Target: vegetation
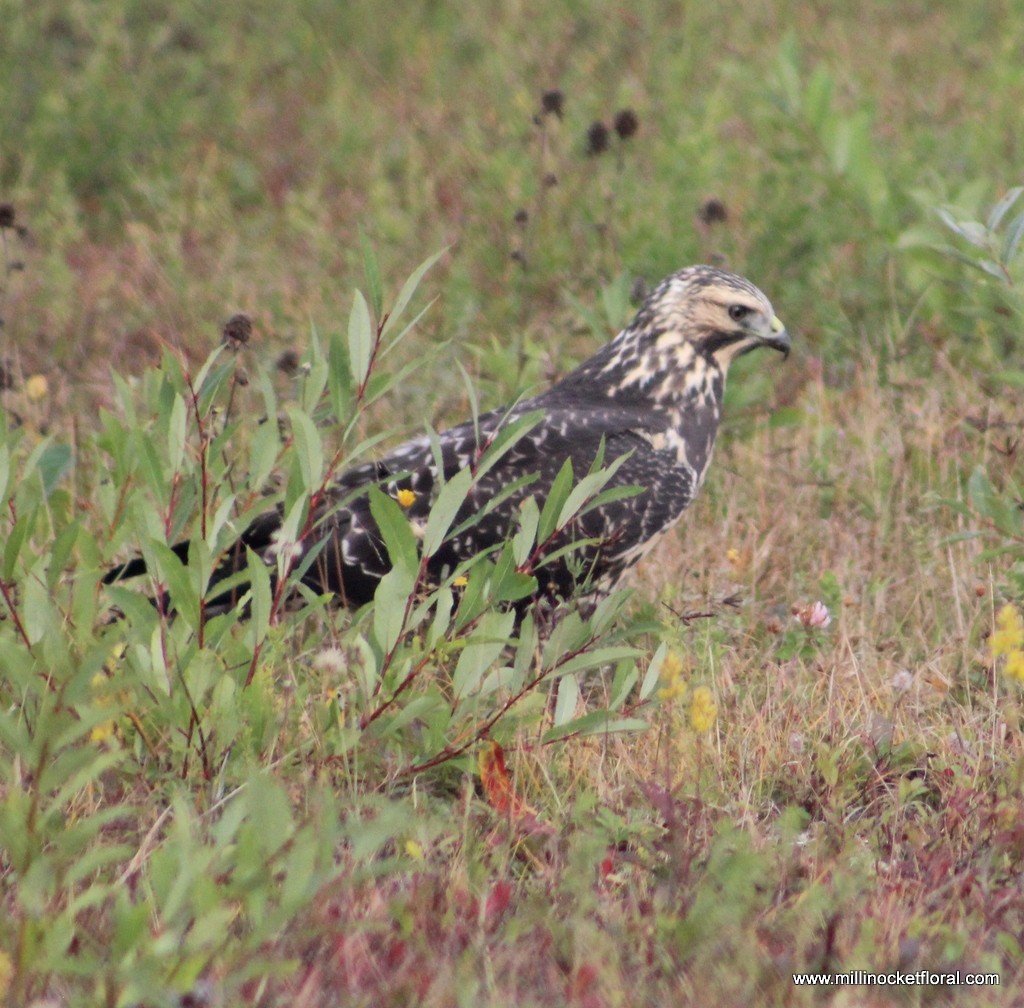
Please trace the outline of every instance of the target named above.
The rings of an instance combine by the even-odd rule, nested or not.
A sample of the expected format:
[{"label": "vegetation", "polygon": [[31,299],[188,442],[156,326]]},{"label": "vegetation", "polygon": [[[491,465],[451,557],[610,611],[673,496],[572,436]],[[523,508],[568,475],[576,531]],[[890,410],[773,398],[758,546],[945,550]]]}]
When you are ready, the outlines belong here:
[{"label": "vegetation", "polygon": [[[799,987],[794,972],[998,973],[984,1003],[1019,1004],[1024,923],[1024,482],[1021,477],[1024,200],[1019,104],[1024,26],[1008,8],[889,3],[463,5],[335,3],[40,2],[5,6],[0,82],[0,505],[0,999],[10,1004],[185,1005],[942,1005],[979,997],[967,986]],[[611,337],[646,286],[686,263],[712,260],[746,274],[771,296],[797,348],[784,369],[751,354],[733,369],[726,421],[708,483],[675,537],[593,616],[571,613],[548,635],[503,609],[524,591],[530,547],[601,492],[601,479],[538,504],[511,545],[427,591],[399,503],[376,501],[399,563],[376,604],[352,615],[307,594],[297,610],[254,558],[247,619],[206,611],[205,579],[245,518],[280,501],[296,534],[331,475],[430,424],[443,426],[536,388]],[[153,572],[141,585],[100,586],[106,567],[141,550]],[[434,510],[425,537],[446,534],[462,485]],[[186,568],[168,548],[187,536],[202,543]]]}]

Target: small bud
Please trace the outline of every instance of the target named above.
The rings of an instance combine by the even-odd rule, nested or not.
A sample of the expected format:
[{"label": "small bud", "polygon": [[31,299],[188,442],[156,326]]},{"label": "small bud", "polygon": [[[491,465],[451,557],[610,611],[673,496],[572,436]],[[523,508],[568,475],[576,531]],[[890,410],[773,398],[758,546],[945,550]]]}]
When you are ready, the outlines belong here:
[{"label": "small bud", "polygon": [[519,226],[525,226],[529,218],[528,211],[524,208],[520,208],[515,211],[513,218],[514,223]]},{"label": "small bud", "polygon": [[236,384],[241,387],[247,387],[249,383],[249,377],[247,369],[243,367],[237,367],[235,371],[234,378]]}]

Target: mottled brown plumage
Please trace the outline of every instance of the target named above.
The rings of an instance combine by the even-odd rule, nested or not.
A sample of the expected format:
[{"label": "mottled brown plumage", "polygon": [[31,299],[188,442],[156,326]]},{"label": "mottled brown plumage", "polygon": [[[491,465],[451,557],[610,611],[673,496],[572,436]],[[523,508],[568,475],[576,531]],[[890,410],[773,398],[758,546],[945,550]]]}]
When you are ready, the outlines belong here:
[{"label": "mottled brown plumage", "polygon": [[[315,548],[318,554],[301,579],[316,592],[331,592],[345,605],[360,605],[371,600],[381,578],[392,566],[369,505],[368,487],[374,484],[399,501],[413,527],[421,532],[441,486],[457,472],[469,467],[478,473],[452,528],[456,530],[428,559],[427,572],[435,582],[451,574],[461,563],[501,544],[518,530],[523,501],[532,495],[541,507],[567,458],[577,479],[588,473],[603,450],[603,464],[619,463],[607,487],[641,487],[639,494],[608,501],[572,521],[538,551],[528,571],[538,578],[533,598],[557,599],[604,594],[673,527],[700,487],[709,464],[720,418],[727,368],[735,357],[764,345],[789,354],[789,337],[764,294],[746,279],[711,267],[694,265],[669,276],[649,296],[631,323],[611,342],[546,391],[436,435],[416,437],[376,462],[350,469],[337,480],[334,500],[325,503],[312,533],[296,548],[296,558]],[[271,510],[247,529],[238,542],[274,562],[281,515]],[[495,460],[486,450],[501,430],[533,413],[537,421]],[[215,584],[245,565],[245,549],[231,551],[214,574],[210,595],[218,602]],[[108,582],[143,571],[138,561],[109,572]],[[552,555],[575,543],[580,547],[552,560]]]}]

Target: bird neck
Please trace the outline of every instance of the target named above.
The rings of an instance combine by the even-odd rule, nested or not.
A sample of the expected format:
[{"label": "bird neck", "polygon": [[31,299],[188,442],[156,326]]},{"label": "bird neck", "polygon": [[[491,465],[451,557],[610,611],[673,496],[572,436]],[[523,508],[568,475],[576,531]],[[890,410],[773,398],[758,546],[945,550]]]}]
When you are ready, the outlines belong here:
[{"label": "bird neck", "polygon": [[613,402],[624,406],[668,410],[686,415],[694,411],[703,412],[712,407],[716,415],[720,412],[725,382],[724,370],[713,355],[701,352],[690,342],[672,339],[669,333],[655,335],[630,327],[550,388],[544,397],[550,401],[584,400],[607,405]]}]

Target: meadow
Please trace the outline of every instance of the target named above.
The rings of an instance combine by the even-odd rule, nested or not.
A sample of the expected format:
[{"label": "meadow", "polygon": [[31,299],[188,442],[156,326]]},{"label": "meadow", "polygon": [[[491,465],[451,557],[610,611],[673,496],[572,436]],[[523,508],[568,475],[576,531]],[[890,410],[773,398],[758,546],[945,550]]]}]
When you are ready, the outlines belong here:
[{"label": "meadow", "polygon": [[[1024,999],[1024,252],[1024,22],[1013,3],[761,2],[394,3],[37,0],[0,7],[0,1000],[13,1006],[712,1006],[1020,1005]],[[417,584],[415,542],[392,520],[396,572],[375,604],[353,615],[308,592],[292,605],[254,558],[248,616],[206,613],[207,577],[245,519],[280,501],[297,528],[314,497],[349,463],[539,389],[612,337],[662,276],[693,262],[716,262],[765,290],[794,338],[789,361],[753,353],[734,366],[714,461],[702,492],[666,545],[590,617],[571,612],[551,633],[511,625],[517,555],[564,514],[568,496],[541,503],[524,541],[459,572],[466,589]],[[914,985],[796,984],[794,973],[921,976]],[[102,586],[109,565],[143,553],[153,574],[136,583]],[[187,568],[168,547],[189,536],[201,544]],[[166,591],[176,617],[147,601]]]}]

